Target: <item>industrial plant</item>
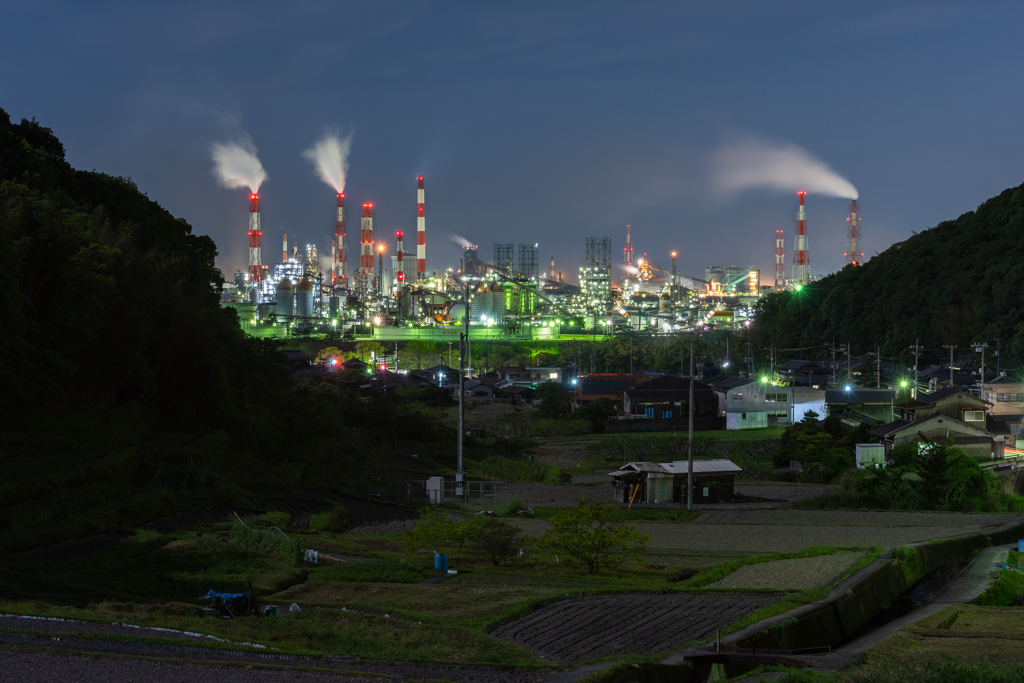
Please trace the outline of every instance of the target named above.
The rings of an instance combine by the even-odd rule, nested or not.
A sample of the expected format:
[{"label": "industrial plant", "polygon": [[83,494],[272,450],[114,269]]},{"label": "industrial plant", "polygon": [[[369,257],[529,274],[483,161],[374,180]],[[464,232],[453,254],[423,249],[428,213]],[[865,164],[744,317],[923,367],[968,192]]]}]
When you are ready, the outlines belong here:
[{"label": "industrial plant", "polygon": [[[516,340],[594,338],[626,331],[660,334],[707,329],[737,329],[748,321],[758,297],[788,288],[799,289],[812,281],[805,200],[807,192],[798,192],[792,263],[787,277],[783,230],[776,230],[774,282],[766,283],[757,267],[707,265],[699,277],[679,272],[677,251],[665,255],[671,263],[667,269],[657,263],[661,258],[635,249],[633,226],[626,225],[622,261],[613,264],[611,235],[584,237],[584,263],[572,284],[551,258],[546,272],[540,272],[540,243],[495,243],[490,255],[466,241],[458,266],[428,270],[424,176],[416,177],[416,251],[406,249],[405,231],[395,231],[393,251],[373,228],[373,203],[363,203],[359,220],[359,256],[350,271],[344,192],[336,193],[336,220],[330,242],[330,269],[322,268],[316,243],[301,245],[283,233],[279,261],[265,264],[258,185],[250,188],[248,225],[249,265],[224,286],[223,305],[235,308],[246,331],[254,336],[279,337],[333,333],[352,338],[370,337],[382,341],[422,340],[451,341],[467,329],[471,338]],[[860,240],[860,215],[856,199],[852,201],[847,229],[845,264],[855,267],[863,262]],[[343,189],[343,179],[329,183],[337,189]]]}]

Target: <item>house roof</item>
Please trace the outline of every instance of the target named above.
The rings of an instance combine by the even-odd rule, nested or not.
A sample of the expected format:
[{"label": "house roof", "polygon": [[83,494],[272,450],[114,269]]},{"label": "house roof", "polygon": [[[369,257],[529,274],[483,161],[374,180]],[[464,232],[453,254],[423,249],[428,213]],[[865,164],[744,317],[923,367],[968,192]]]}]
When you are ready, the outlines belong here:
[{"label": "house roof", "polygon": [[992,434],[1008,435],[1012,433],[1006,420],[990,415],[986,415],[986,431]]},{"label": "house roof", "polygon": [[894,395],[892,391],[887,389],[864,389],[856,388],[848,391],[844,390],[827,390],[825,393],[825,400],[827,404],[832,405],[865,404],[888,404],[892,402]]},{"label": "house roof", "polygon": [[[610,473],[609,476],[619,477],[637,472],[642,472],[672,474],[688,474],[688,461],[681,460],[665,463],[643,462],[631,462]],[[734,473],[743,470],[729,459],[710,459],[708,460],[693,460],[693,474]]]},{"label": "house roof", "polygon": [[579,378],[580,394],[612,394],[619,395],[636,384],[635,378],[588,378]]},{"label": "house roof", "polygon": [[796,371],[803,372],[822,370],[825,369],[819,364],[812,361],[793,359],[777,366],[777,370],[792,372]]},{"label": "house roof", "polygon": [[715,381],[711,385],[714,390],[719,391],[726,391],[753,383],[756,383],[758,380],[754,378],[734,377],[732,378],[727,378]]},{"label": "house roof", "polygon": [[959,394],[963,394],[975,400],[981,400],[968,394],[958,387],[945,387],[934,392],[928,393],[918,393],[915,403],[905,405],[908,408],[915,407],[919,405],[932,405],[945,398]]},{"label": "house roof", "polygon": [[[664,375],[624,390],[631,400],[640,401],[662,401],[677,400],[688,395],[691,378]],[[695,396],[701,393],[714,395],[709,386],[694,380],[693,385]]]},{"label": "house roof", "polygon": [[[966,431],[972,432],[974,435],[981,436],[986,434],[986,430],[976,426],[968,424],[960,420],[941,414],[936,414],[924,419],[910,422],[900,420],[895,422],[905,422],[905,425],[890,431],[885,434],[878,434],[879,436],[895,438],[897,434],[912,431],[925,431],[930,423],[937,422],[945,422],[959,427]],[[878,429],[881,429],[892,426],[896,423],[889,423],[889,425],[884,425]],[[877,433],[873,431],[870,433]]]},{"label": "house roof", "polygon": [[869,431],[870,434],[884,438],[893,434],[901,430],[907,426],[914,423],[913,421],[900,419],[877,427]]}]

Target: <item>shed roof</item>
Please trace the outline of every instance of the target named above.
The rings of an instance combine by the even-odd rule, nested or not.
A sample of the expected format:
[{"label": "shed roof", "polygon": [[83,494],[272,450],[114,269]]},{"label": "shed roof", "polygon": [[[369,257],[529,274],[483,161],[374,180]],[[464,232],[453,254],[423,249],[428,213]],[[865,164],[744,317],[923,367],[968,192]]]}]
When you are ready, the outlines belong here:
[{"label": "shed roof", "polygon": [[[664,463],[644,462],[630,462],[610,474],[610,476],[621,476],[637,472],[649,472],[671,474],[688,474],[688,461],[681,460]],[[693,473],[700,474],[736,473],[743,470],[729,459],[711,459],[709,460],[693,460]]]}]

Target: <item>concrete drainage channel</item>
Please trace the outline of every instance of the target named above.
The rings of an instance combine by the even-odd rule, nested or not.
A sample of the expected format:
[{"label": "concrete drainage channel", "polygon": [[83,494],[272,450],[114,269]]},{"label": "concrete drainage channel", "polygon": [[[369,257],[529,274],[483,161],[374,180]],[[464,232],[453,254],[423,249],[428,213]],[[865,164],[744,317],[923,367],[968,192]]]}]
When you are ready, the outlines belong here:
[{"label": "concrete drainage channel", "polygon": [[[911,546],[913,554],[901,560],[879,559],[836,587],[825,600],[807,605],[743,629],[725,638],[721,643],[691,647],[671,655],[660,663],[640,665],[624,669],[604,683],[700,683],[738,677],[759,666],[774,665],[834,670],[856,662],[867,648],[879,642],[900,628],[939,611],[949,604],[970,601],[989,586],[990,568],[1005,560],[1009,545],[1024,537],[1024,523],[1004,525],[991,533]],[[944,586],[928,588],[933,600],[886,623],[879,616],[897,602],[933,580],[944,568],[969,561],[968,565]]]}]

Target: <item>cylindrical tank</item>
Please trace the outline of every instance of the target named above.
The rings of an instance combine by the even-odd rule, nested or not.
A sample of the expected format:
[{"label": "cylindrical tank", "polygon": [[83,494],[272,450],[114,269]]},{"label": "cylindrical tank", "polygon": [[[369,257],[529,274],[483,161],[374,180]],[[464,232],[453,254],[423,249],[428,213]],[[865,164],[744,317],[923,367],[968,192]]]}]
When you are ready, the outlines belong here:
[{"label": "cylindrical tank", "polygon": [[340,310],[340,297],[332,294],[329,298],[329,317],[333,319],[338,317]]},{"label": "cylindrical tank", "polygon": [[294,314],[294,290],[292,284],[288,278],[283,276],[277,287],[277,308],[276,313],[277,317],[292,317]]},{"label": "cylindrical tank", "polygon": [[452,305],[448,312],[449,320],[453,322],[462,320],[465,315],[465,305],[462,303],[457,303]]},{"label": "cylindrical tank", "polygon": [[313,313],[313,299],[314,289],[313,284],[304,276],[297,286],[296,291],[296,316],[302,318],[312,317]]},{"label": "cylindrical tank", "polygon": [[671,307],[671,298],[667,292],[661,295],[659,302],[659,308],[661,312],[667,312]]}]

